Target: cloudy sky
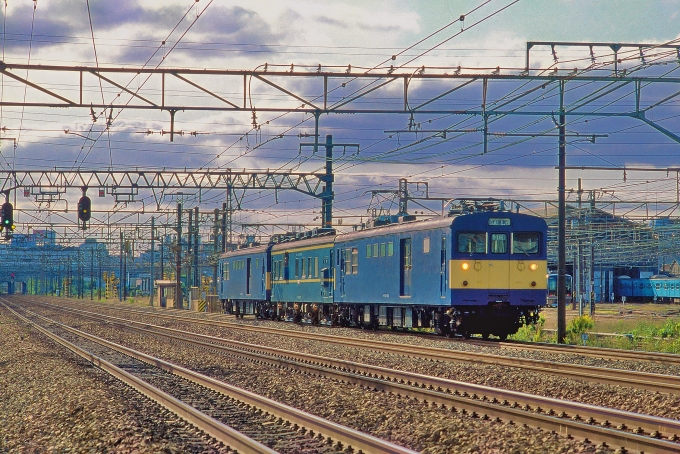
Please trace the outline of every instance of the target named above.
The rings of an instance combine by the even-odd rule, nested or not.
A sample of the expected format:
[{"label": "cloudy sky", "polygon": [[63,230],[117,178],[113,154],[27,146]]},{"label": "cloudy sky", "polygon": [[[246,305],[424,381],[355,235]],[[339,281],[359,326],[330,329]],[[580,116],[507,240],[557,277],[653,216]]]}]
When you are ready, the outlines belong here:
[{"label": "cloudy sky", "polygon": [[[523,68],[527,41],[557,41],[680,44],[680,0],[424,0],[412,2],[357,0],[330,1],[124,0],[114,2],[98,0],[8,1],[3,5],[3,59],[6,63],[74,66],[196,68],[253,70],[264,68],[322,68],[339,72],[350,64],[355,71],[394,64],[409,72],[423,66],[426,72],[453,73],[459,65],[465,74],[491,73],[497,66],[503,74],[519,74]],[[302,172],[318,171],[324,162],[309,149],[299,149],[300,135],[314,133],[313,117],[300,113],[257,113],[258,131],[253,131],[251,112],[177,112],[175,129],[185,132],[171,143],[161,132],[170,129],[168,112],[128,109],[93,112],[83,108],[55,109],[3,106],[0,113],[2,170],[64,168],[113,169],[289,169]],[[411,121],[412,130],[479,129],[480,117],[457,115],[400,114],[323,115],[319,120],[320,135],[332,134],[336,142],[360,144],[360,151],[336,155],[336,216],[343,216],[344,225],[365,221],[373,189],[396,189],[399,178],[428,183],[430,197],[504,197],[536,200],[557,199],[557,139],[551,117],[511,115],[492,119],[489,130],[500,134],[491,137],[484,155],[481,133],[448,133],[446,138],[425,132],[407,132]],[[680,144],[637,119],[621,117],[578,116],[568,123],[569,134],[606,134],[594,144],[574,136],[568,144],[568,165],[663,168],[680,166]],[[620,200],[676,200],[676,173],[610,171],[569,171],[567,188],[575,188],[580,177],[586,190],[608,191]],[[236,219],[243,222],[319,223],[319,202],[297,194],[249,193]],[[534,73],[555,68],[595,74],[611,73],[611,49],[594,47],[592,58],[588,49],[542,47],[531,50]],[[636,49],[625,49],[621,66],[644,76],[679,77],[680,56],[659,49],[645,51],[643,63]],[[634,109],[633,83],[603,96],[588,106],[589,111],[622,112]],[[680,136],[680,100],[677,96],[648,111],[647,118]],[[77,98],[77,79],[61,73],[47,75],[18,69],[16,74]],[[45,97],[2,75],[2,102],[45,101]],[[118,88],[92,78],[85,80],[85,98],[104,105],[121,98]],[[475,111],[482,105],[480,82],[445,100]],[[534,85],[490,83],[489,100],[500,104]],[[142,77],[111,78],[133,90],[158,99],[158,81]],[[217,81],[198,80],[225,98],[237,100],[243,93],[240,79]],[[429,99],[452,87],[451,82],[430,83],[412,83],[412,102]],[[680,84],[644,85],[641,101],[647,106],[680,90]],[[558,110],[555,85],[525,99],[536,110]],[[398,105],[401,88],[388,87],[366,96],[365,103],[377,106]],[[574,84],[565,98],[573,106],[583,97],[607,90],[606,84]],[[319,95],[319,82],[301,79],[285,86],[309,99]],[[208,212],[224,202],[224,194],[203,195],[185,202]],[[273,105],[280,101],[260,84],[254,103]],[[28,211],[47,208],[21,195],[16,205]],[[113,200],[96,200],[100,220],[113,205]],[[177,102],[201,95],[184,87],[175,93]],[[22,219],[59,222],[35,210]],[[511,133],[548,133],[542,137],[502,136]],[[166,199],[161,208],[171,208],[176,199]],[[395,206],[385,201],[382,206],[396,212]],[[142,204],[130,204],[126,210],[140,209]],[[586,70],[594,61],[599,70]],[[436,210],[440,203],[424,204]]]}]

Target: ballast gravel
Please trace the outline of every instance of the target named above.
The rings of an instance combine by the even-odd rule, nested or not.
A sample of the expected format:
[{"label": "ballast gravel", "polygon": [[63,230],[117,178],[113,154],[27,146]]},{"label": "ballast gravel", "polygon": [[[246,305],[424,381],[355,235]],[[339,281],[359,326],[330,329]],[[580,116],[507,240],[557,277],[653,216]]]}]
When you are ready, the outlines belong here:
[{"label": "ballast gravel", "polygon": [[57,345],[36,331],[30,329],[4,309],[0,307],[0,453],[227,453],[227,448],[202,435],[175,415],[163,409],[109,375]]},{"label": "ballast gravel", "polygon": [[[170,343],[154,336],[140,334],[92,322],[79,320],[71,316],[59,316],[62,321],[78,328],[198,371],[224,381],[348,426],[425,453],[503,453],[507,452],[526,453],[574,453],[578,452],[599,453],[614,453],[614,449],[573,440],[536,429],[514,425],[507,421],[493,422],[430,406],[419,401],[362,388],[354,385],[234,358],[182,344]],[[251,333],[247,338],[254,343],[265,343],[286,349],[313,350],[315,354],[337,357],[346,356],[349,360],[379,363],[382,357],[388,366],[402,369],[415,368],[418,372],[438,375],[432,366],[437,365],[455,375],[456,365],[423,361],[408,367],[398,355],[373,355],[373,361],[363,353],[315,342],[305,342],[288,339],[283,336],[260,335],[258,341],[250,337],[259,335]],[[237,339],[242,333],[237,330],[193,326],[195,331]],[[154,320],[155,324],[179,328],[183,325],[164,320]],[[516,378],[525,382],[532,379],[525,372]],[[44,308],[35,311],[48,313]]]}]

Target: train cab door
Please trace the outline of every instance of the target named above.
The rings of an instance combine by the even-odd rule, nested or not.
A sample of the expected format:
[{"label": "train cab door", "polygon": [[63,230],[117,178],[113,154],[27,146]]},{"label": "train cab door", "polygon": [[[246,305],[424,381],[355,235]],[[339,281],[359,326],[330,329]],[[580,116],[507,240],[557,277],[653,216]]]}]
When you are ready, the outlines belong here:
[{"label": "train cab door", "polygon": [[400,296],[410,296],[411,292],[412,278],[411,280],[412,264],[412,242],[411,238],[405,238],[400,240]]}]

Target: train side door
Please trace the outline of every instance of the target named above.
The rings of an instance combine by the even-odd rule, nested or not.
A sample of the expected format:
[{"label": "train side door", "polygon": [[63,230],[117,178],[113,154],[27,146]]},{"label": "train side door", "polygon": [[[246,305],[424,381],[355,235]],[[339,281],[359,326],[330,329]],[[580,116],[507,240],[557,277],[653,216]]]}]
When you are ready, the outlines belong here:
[{"label": "train side door", "polygon": [[289,257],[289,253],[285,251],[283,261],[283,274],[284,272],[283,279],[287,282],[290,278],[290,274]]},{"label": "train side door", "polygon": [[411,286],[412,256],[412,242],[411,238],[405,238],[400,240],[400,296],[411,296]]},{"label": "train side door", "polygon": [[338,250],[338,255],[340,274],[339,284],[339,288],[340,296],[345,297],[345,277],[347,269],[349,265],[346,259],[346,249],[347,248],[343,247]]},{"label": "train side door", "polygon": [[251,258],[247,258],[246,261],[246,293],[247,295],[251,294],[251,276],[252,272],[251,263]]},{"label": "train side door", "polygon": [[262,261],[261,272],[261,276],[260,280],[261,286],[260,292],[264,295],[266,290],[265,284],[266,276],[266,271],[265,264],[266,260],[264,258]]},{"label": "train side door", "polygon": [[448,288],[447,275],[448,277],[447,268],[448,262],[447,257],[447,253],[446,234],[442,234],[441,239],[440,264],[440,297],[445,298],[447,295],[447,286]]}]

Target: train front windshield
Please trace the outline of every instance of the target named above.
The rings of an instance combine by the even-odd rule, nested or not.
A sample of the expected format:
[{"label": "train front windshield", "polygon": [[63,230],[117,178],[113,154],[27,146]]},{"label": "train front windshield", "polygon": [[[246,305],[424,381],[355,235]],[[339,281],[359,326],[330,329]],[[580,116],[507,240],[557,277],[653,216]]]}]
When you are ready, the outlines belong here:
[{"label": "train front windshield", "polygon": [[[557,296],[557,274],[550,274],[548,277],[548,296],[555,297]],[[571,297],[572,293],[572,275],[566,275],[566,295]]]}]

